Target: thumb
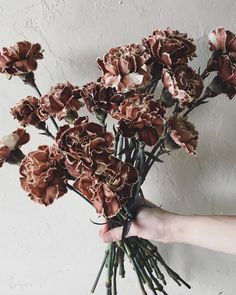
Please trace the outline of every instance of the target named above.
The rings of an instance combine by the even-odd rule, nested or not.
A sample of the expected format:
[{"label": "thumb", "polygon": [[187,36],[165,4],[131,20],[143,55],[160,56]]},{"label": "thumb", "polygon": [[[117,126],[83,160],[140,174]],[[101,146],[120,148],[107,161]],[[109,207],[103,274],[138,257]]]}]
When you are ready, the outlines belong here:
[{"label": "thumb", "polygon": [[[109,243],[121,240],[122,238],[123,226],[119,226],[121,227],[117,227],[110,230],[106,232],[102,235],[101,236],[101,237],[105,243]],[[126,236],[127,237],[128,237],[132,236],[131,229]],[[132,226],[131,227],[132,229]]]}]

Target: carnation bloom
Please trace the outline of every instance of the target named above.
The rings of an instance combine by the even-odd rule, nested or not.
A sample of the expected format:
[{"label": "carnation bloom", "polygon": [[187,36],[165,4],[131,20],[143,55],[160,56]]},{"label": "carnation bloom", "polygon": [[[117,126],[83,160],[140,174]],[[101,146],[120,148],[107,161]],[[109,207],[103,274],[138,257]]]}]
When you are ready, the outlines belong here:
[{"label": "carnation bloom", "polygon": [[153,60],[158,63],[161,63],[168,67],[174,64],[181,64],[186,63],[194,57],[196,56],[195,52],[196,48],[195,44],[193,43],[193,39],[189,38],[186,33],[181,33],[178,31],[167,29],[165,30],[157,30],[153,32],[153,35],[143,39],[143,44],[148,48]]},{"label": "carnation bloom", "polygon": [[108,187],[106,183],[99,181],[97,177],[92,176],[92,174],[88,172],[84,172],[76,181],[73,186],[80,191],[89,201],[91,201],[96,210],[97,213],[104,216],[109,218],[115,216],[119,212],[121,208],[121,204],[116,194]]},{"label": "carnation bloom", "polygon": [[65,125],[59,129],[59,132],[57,133],[56,140],[59,148],[64,154],[66,158],[65,163],[70,174],[75,177],[80,176],[82,171],[85,169],[93,169],[96,164],[94,160],[96,155],[101,155],[102,154],[107,156],[113,153],[114,149],[113,144],[114,139],[112,133],[105,131],[103,126],[95,123],[89,122],[87,117],[81,117],[74,121],[74,126]]},{"label": "carnation bloom", "polygon": [[179,89],[186,91],[191,97],[195,99],[199,98],[202,93],[204,87],[203,80],[200,75],[196,73],[193,69],[186,64],[182,64],[184,65],[179,65],[173,69],[174,73]]},{"label": "carnation bloom", "polygon": [[184,65],[179,65],[173,68],[173,71],[169,71],[164,68],[163,73],[162,79],[165,89],[169,91],[174,98],[178,99],[180,103],[180,107],[185,107],[189,105],[192,101],[200,97],[204,87],[202,78],[190,67],[186,64],[182,64]]},{"label": "carnation bloom", "polygon": [[187,153],[191,155],[195,155],[196,153],[196,149],[198,141],[198,132],[195,128],[193,124],[186,120],[186,118],[173,116],[169,120],[168,131],[168,135],[165,141],[165,147],[170,150],[174,147],[182,147]]},{"label": "carnation bloom", "polygon": [[106,114],[111,112],[111,110],[115,108],[123,99],[123,95],[117,93],[116,89],[111,87],[105,87],[105,85],[99,82],[92,82],[83,86],[81,91],[81,95],[84,101],[89,112],[95,113],[99,120],[103,122],[106,117],[108,115]]},{"label": "carnation bloom", "polygon": [[68,83],[59,83],[54,87],[51,88],[50,92],[40,98],[40,103],[44,111],[51,116],[55,116],[59,120],[65,119],[69,121],[73,120],[78,117],[77,111],[83,106],[83,102],[80,99],[80,90],[77,86],[73,86],[71,83],[67,82]]},{"label": "carnation bloom", "polygon": [[20,176],[21,185],[24,190],[29,193],[30,198],[37,203],[46,205],[50,205],[56,199],[64,195],[67,191],[66,184],[67,180],[66,177],[66,173],[58,161],[57,156],[58,158],[56,147],[51,147],[44,145],[39,146],[38,150],[31,152],[26,156],[22,162],[20,167],[20,171],[21,177]]},{"label": "carnation bloom", "polygon": [[0,68],[1,72],[5,73],[11,77],[13,75],[19,75],[26,74],[37,69],[37,60],[42,59],[43,57],[41,46],[37,43],[33,44],[27,41],[16,42],[16,45],[12,46],[8,48],[4,47],[0,56]]},{"label": "carnation bloom", "polygon": [[[218,86],[214,83],[209,86],[210,88],[214,87],[213,92],[219,92],[216,94],[222,93],[226,93],[229,98],[231,99],[235,96],[236,92],[236,65],[229,56],[225,54],[222,54],[218,56],[213,56],[210,60],[208,64],[208,70],[209,72],[213,71],[217,71],[218,72],[218,76],[222,79],[222,83],[218,82]],[[214,89],[219,89],[217,88],[221,89],[221,93]]]},{"label": "carnation bloom", "polygon": [[38,99],[32,96],[29,96],[25,99],[23,99],[19,102],[12,108],[11,109],[11,113],[15,119],[17,119],[21,125],[25,127],[29,125],[32,125],[40,129],[44,129],[45,127],[45,122],[48,118],[48,116],[42,108],[39,103]]},{"label": "carnation bloom", "polygon": [[[236,35],[230,31],[226,30],[222,27],[218,27],[217,29],[211,31],[209,35],[209,41],[210,49],[213,53],[211,58],[208,63],[207,70],[209,72],[218,71],[218,78],[211,83],[210,88],[214,87],[213,92],[217,92],[217,94],[222,93],[226,93],[231,100],[236,94]],[[222,80],[220,86],[216,85],[215,81],[220,81],[220,77]]]},{"label": "carnation bloom", "polygon": [[30,138],[29,134],[23,129],[19,128],[17,130],[10,134],[2,137],[0,140],[0,167],[2,167],[3,163],[7,161],[8,162],[13,164],[17,164],[18,163],[24,158],[24,154],[20,151],[20,147],[28,142]]},{"label": "carnation bloom", "polygon": [[236,63],[233,63],[229,57],[227,56],[221,56],[219,59],[219,65],[218,72],[222,78],[224,82],[226,82],[228,87],[227,88],[225,92],[231,100],[235,96],[236,92]]},{"label": "carnation bloom", "polygon": [[226,30],[222,27],[219,27],[214,30],[211,31],[209,35],[209,42],[210,50],[213,51],[219,50],[224,51],[232,57],[230,58],[236,59],[236,38],[235,34],[228,30]]},{"label": "carnation bloom", "polygon": [[164,117],[165,113],[165,109],[160,102],[153,99],[153,95],[139,94],[134,94],[121,103],[121,105],[114,111],[112,115],[115,119],[119,120],[118,124],[120,133],[125,137],[131,137],[135,136],[141,141],[151,146],[157,143],[158,140],[164,130],[164,125],[165,121]]},{"label": "carnation bloom", "polygon": [[173,99],[177,99],[179,101],[180,105],[180,107],[184,107],[188,105],[194,99],[184,90],[179,88],[178,84],[174,75],[173,72],[164,69],[163,72],[162,80],[165,90],[167,90],[171,95]]},{"label": "carnation bloom", "polygon": [[110,49],[104,56],[103,59],[98,59],[97,62],[103,72],[101,79],[105,86],[115,87],[119,92],[125,93],[135,89],[139,87],[143,87],[150,81],[151,77],[150,72],[149,74],[150,68],[146,64],[150,57],[150,56],[147,52],[145,47],[140,44],[133,44],[129,45],[122,45],[118,47]]},{"label": "carnation bloom", "polygon": [[236,88],[236,64],[232,63],[232,62],[228,56],[221,56],[219,59],[219,66],[218,70],[220,75],[221,75],[224,81],[229,83],[230,84],[235,86]]},{"label": "carnation bloom", "polygon": [[84,172],[81,176],[76,179],[74,186],[76,188],[84,194],[93,204],[98,214],[104,215],[104,216],[109,218],[115,216],[120,210],[123,205],[132,197],[132,193],[134,185],[138,179],[138,174],[136,169],[132,166],[128,164],[121,161],[114,157],[108,157],[100,156],[99,165],[98,169],[96,170],[94,174],[88,171]]}]

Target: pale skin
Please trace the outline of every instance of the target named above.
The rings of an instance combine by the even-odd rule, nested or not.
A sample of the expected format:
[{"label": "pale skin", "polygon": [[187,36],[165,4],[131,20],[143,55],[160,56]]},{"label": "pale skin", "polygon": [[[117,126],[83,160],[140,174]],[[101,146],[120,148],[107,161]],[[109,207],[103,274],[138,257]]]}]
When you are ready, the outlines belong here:
[{"label": "pale skin", "polygon": [[[202,215],[183,215],[174,213],[167,211],[148,202],[151,207],[139,209],[140,210],[131,226],[130,230],[127,237],[136,236],[164,243],[182,243],[194,245],[213,250],[232,254],[236,254],[236,216]],[[100,231],[100,236],[105,243],[121,240],[122,227],[119,227],[109,230],[109,226],[106,223]]]}]

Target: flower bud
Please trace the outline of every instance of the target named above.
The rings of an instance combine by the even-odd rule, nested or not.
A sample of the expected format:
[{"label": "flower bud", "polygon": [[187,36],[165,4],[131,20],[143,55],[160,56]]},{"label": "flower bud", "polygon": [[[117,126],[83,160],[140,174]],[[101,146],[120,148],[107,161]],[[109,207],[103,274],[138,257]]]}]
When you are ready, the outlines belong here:
[{"label": "flower bud", "polygon": [[29,134],[23,129],[19,128],[17,130],[10,134],[2,137],[0,140],[0,166],[1,168],[4,163],[4,162],[8,162],[10,164],[19,164],[23,160],[25,156],[21,150],[20,151],[20,147],[28,142],[30,138]]},{"label": "flower bud", "polygon": [[167,90],[164,90],[161,95],[161,100],[162,102],[165,107],[171,107],[175,104],[176,100],[177,99],[173,99],[173,97],[171,93]]},{"label": "flower bud", "polygon": [[182,147],[175,143],[175,142],[172,138],[168,132],[167,134],[164,141],[165,149],[168,149],[166,150],[171,151],[179,149],[180,147]]},{"label": "flower bud", "polygon": [[227,84],[220,75],[216,75],[218,76],[214,77],[210,84],[206,89],[206,93],[205,94],[210,97],[214,97],[222,93],[225,93],[227,89]]}]

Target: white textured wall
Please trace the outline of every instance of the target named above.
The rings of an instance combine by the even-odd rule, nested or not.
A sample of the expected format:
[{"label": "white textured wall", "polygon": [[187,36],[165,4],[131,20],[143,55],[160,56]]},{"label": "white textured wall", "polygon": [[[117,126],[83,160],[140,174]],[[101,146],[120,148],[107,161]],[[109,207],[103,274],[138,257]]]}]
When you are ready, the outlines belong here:
[{"label": "white textured wall", "polygon": [[[163,28],[170,26],[193,36],[200,47],[198,51],[198,58],[194,64],[204,66],[209,54],[207,50],[207,35],[210,29],[220,25],[235,31],[236,2],[232,0],[183,0],[152,0],[96,0],[23,0],[0,0],[0,46],[7,46],[23,39],[41,43],[45,51],[45,59],[39,62],[37,81],[41,90],[46,92],[50,85],[68,80],[81,84],[95,79],[99,73],[94,60],[112,46],[137,41],[157,27]],[[0,171],[0,295],[81,295],[88,294],[102,257],[104,247],[97,235],[98,228],[90,222],[88,218],[97,219],[94,210],[71,193],[46,208],[35,204],[29,200],[20,188],[17,172],[17,168],[5,165]],[[197,157],[189,157],[181,151],[172,154],[164,163],[155,167],[152,174],[148,177],[145,187],[146,196],[166,209],[180,213],[211,214],[236,214],[236,188],[235,184],[236,172],[236,100],[230,101],[223,96],[193,112],[191,118],[200,132],[200,140]],[[193,286],[191,291],[179,287],[170,281],[167,289],[170,295],[220,295],[235,295],[236,257],[186,245],[159,245],[165,259]],[[17,125],[7,112],[16,101],[34,92],[15,77],[9,82],[5,76],[0,76],[0,135],[13,131]],[[130,269],[125,280],[119,282],[120,295],[140,295],[135,275]],[[29,151],[46,140],[32,130],[32,141],[24,150]],[[96,294],[105,295],[105,290],[100,282]]]}]

